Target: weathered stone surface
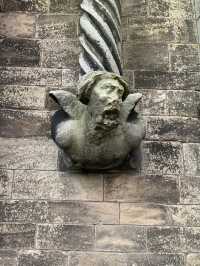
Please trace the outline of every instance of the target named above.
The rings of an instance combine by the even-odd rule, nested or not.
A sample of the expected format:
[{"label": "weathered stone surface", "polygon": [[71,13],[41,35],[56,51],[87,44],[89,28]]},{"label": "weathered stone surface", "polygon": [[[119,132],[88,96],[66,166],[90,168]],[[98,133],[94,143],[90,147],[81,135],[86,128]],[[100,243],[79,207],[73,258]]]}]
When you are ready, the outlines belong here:
[{"label": "weathered stone surface", "polygon": [[0,199],[9,198],[10,198],[11,194],[11,187],[12,183],[13,173],[12,171],[0,169]]},{"label": "weathered stone surface", "polygon": [[13,11],[31,11],[38,12],[36,11],[43,12],[47,12],[48,10],[48,0],[32,0],[28,1],[16,0],[12,0],[6,1],[8,0],[2,0],[1,3],[0,7],[0,11],[4,12]]},{"label": "weathered stone surface", "polygon": [[14,37],[21,38],[29,38],[34,37],[35,31],[35,16],[30,14],[10,13],[1,13],[0,16],[1,23],[0,26],[0,37],[3,38],[7,37],[12,38],[16,38]]},{"label": "weathered stone surface", "polygon": [[18,259],[18,266],[57,266],[55,265],[64,266],[68,266],[68,254],[67,252],[57,251],[43,251],[30,250],[26,251],[20,251]]},{"label": "weathered stone surface", "polygon": [[46,108],[45,107],[46,99],[46,89],[45,87],[33,86],[14,86],[10,85],[6,86],[0,86],[0,107],[3,108],[9,108],[30,109],[37,109],[37,110]]},{"label": "weathered stone surface", "polygon": [[114,203],[106,203],[102,202],[98,203],[92,202],[49,202],[48,217],[48,221],[51,223],[62,223],[85,224],[119,224],[119,208],[118,204]]},{"label": "weathered stone surface", "polygon": [[137,0],[133,2],[132,0],[125,0],[123,1],[122,10],[122,15],[125,17],[129,15],[136,16],[143,16],[147,15],[147,5],[146,0]]},{"label": "weathered stone surface", "polygon": [[78,42],[75,40],[44,40],[41,42],[41,46],[43,57],[42,55],[41,62],[42,66],[44,67],[53,68],[51,67],[60,68],[74,68],[78,66],[78,58],[80,51],[79,52]]},{"label": "weathered stone surface", "polygon": [[143,158],[144,156],[143,163],[142,172],[146,173],[155,174],[155,173],[159,174],[161,173],[165,175],[172,174],[181,174],[183,170],[183,163],[182,146],[180,143],[166,142],[160,143],[162,142],[146,142],[143,146]]},{"label": "weathered stone surface", "polygon": [[0,68],[0,79],[1,85],[28,85],[35,86],[33,85],[40,86],[47,86],[45,85],[54,86],[59,86],[61,85],[62,75],[62,71],[57,69],[53,69],[35,68],[27,68],[23,67],[25,68]]},{"label": "weathered stone surface", "polygon": [[137,70],[141,69],[142,70],[146,70],[153,71],[151,70],[167,71],[169,66],[168,55],[168,49],[167,45],[158,43],[159,44],[150,44],[146,43],[132,44],[130,45],[125,43],[123,46],[124,67],[130,69]]},{"label": "weathered stone surface", "polygon": [[11,137],[15,138],[22,137],[45,136],[50,136],[50,114],[47,112],[33,111],[11,110],[5,109],[1,109],[0,112],[0,118],[1,122],[0,127],[0,137],[5,137],[9,138]]},{"label": "weathered stone surface", "polygon": [[79,253],[73,252],[70,256],[70,266],[103,266],[101,265],[108,266],[143,266],[156,266],[154,265],[164,266],[168,265],[173,266],[182,266],[184,261],[184,260],[183,256],[179,255],[169,255],[161,254],[163,255],[151,254],[141,254],[143,253],[137,254],[138,253],[133,254],[129,253],[130,254],[124,253],[113,253],[105,252],[107,253],[102,252],[96,253],[98,252],[88,253]]},{"label": "weathered stone surface", "polygon": [[0,41],[0,66],[18,66],[22,67],[31,66],[39,66],[40,58],[40,49],[38,41],[25,39],[14,39],[9,38],[1,40]]},{"label": "weathered stone surface", "polygon": [[[77,82],[79,78],[79,71],[76,67],[75,69],[63,69],[62,72],[62,84],[63,86],[68,88],[75,87],[77,86]],[[78,91],[74,91],[76,92]],[[75,94],[77,93],[73,93]]]},{"label": "weathered stone surface", "polygon": [[180,16],[176,18],[175,17],[173,21],[174,23],[174,28],[175,42],[178,43],[194,43],[192,44],[198,43],[198,39],[196,25],[193,19],[186,19],[185,16]]},{"label": "weathered stone surface", "polygon": [[199,252],[200,248],[200,228],[198,227],[189,227],[187,228],[183,228],[183,241],[184,245],[183,248],[185,252]]},{"label": "weathered stone surface", "polygon": [[0,251],[0,265],[5,266],[16,266],[17,264],[17,252],[13,251],[6,250],[2,251],[4,250]]},{"label": "weathered stone surface", "polygon": [[191,45],[171,45],[169,49],[170,62],[172,71],[184,71],[193,72],[198,71],[200,70],[199,63],[199,46],[190,44]]},{"label": "weathered stone surface", "polygon": [[149,3],[149,11],[151,16],[159,16],[168,17],[169,15],[170,5],[170,1],[166,0],[161,0],[163,1],[157,0],[150,0]]},{"label": "weathered stone surface", "polygon": [[16,169],[31,169],[52,170],[57,170],[57,149],[55,145],[54,145],[52,141],[45,138],[29,139],[1,138],[0,141],[0,158],[1,156],[0,165],[1,168]]},{"label": "weathered stone surface", "polygon": [[37,24],[37,29],[36,33],[39,38],[43,39],[47,38],[54,39],[73,38],[77,37],[78,33],[77,31],[78,25],[78,16],[74,15],[41,15],[38,17]]},{"label": "weathered stone surface", "polygon": [[183,144],[184,162],[185,175],[190,176],[200,176],[200,144]]},{"label": "weathered stone surface", "polygon": [[106,226],[97,226],[96,229],[96,250],[107,251],[132,252],[145,252],[146,250],[146,232],[145,228],[141,227],[138,227],[130,225],[117,225],[113,226],[109,225],[104,225]]},{"label": "weathered stone surface", "polygon": [[75,13],[79,12],[80,8],[80,0],[71,0],[67,1],[63,0],[51,0],[50,5],[50,12],[60,12]]},{"label": "weathered stone surface", "polygon": [[198,72],[194,73],[184,72],[176,72],[148,71],[135,71],[135,88],[140,89],[152,89],[173,90],[195,90],[199,91],[200,74]]},{"label": "weathered stone surface", "polygon": [[64,250],[92,250],[94,245],[94,238],[95,234],[93,226],[73,225],[38,225],[38,232],[37,236],[36,243],[37,248],[42,249],[53,249],[55,250],[59,249]]},{"label": "weathered stone surface", "polygon": [[200,265],[200,254],[188,254],[186,258],[186,266],[196,266]]},{"label": "weathered stone surface", "polygon": [[147,133],[146,138],[147,140],[172,141],[193,142],[199,142],[200,130],[200,123],[199,119],[184,118],[178,117],[174,118],[170,117],[150,117],[146,118],[147,122],[147,126],[146,129]]},{"label": "weathered stone surface", "polygon": [[[75,174],[71,173],[48,171],[15,171],[15,175],[13,193],[13,199],[40,199],[63,200],[81,200],[102,201],[103,197],[103,184],[102,177],[98,174]],[[48,164],[49,157],[45,159]],[[49,155],[47,152],[47,157]]]},{"label": "weathered stone surface", "polygon": [[104,199],[107,201],[137,202],[138,203],[144,202],[161,203],[177,203],[179,199],[178,185],[178,181],[176,178],[160,176],[134,176],[130,174],[111,174],[105,176],[104,183]]},{"label": "weathered stone surface", "polygon": [[149,225],[154,225],[154,226],[158,225],[175,226],[200,226],[200,210],[199,206],[193,205],[166,205],[146,204],[124,203],[120,203],[120,223],[123,224]]},{"label": "weathered stone surface", "polygon": [[47,202],[42,201],[38,202],[32,201],[21,201],[15,200],[17,201],[10,200],[12,201],[0,201],[0,222],[25,223],[41,223],[47,221],[47,217],[48,207]]},{"label": "weathered stone surface", "polygon": [[180,188],[181,202],[185,204],[199,204],[200,200],[200,176],[198,177],[189,176],[185,177],[181,177],[180,182]]},{"label": "weathered stone surface", "polygon": [[139,18],[137,19],[131,16],[130,17],[126,17],[123,19],[123,23],[122,27],[126,29],[123,33],[124,37],[124,39],[129,41],[145,43],[150,42],[172,42],[175,38],[174,32],[173,29],[173,23],[169,19],[158,17],[143,18]]},{"label": "weathered stone surface", "polygon": [[174,227],[150,227],[148,228],[147,229],[147,247],[150,252],[157,253],[173,253],[180,252],[181,250],[181,233],[180,228]]},{"label": "weathered stone surface", "polygon": [[200,100],[200,92],[198,91],[169,91],[171,90],[167,91],[167,100],[166,104],[167,112],[169,115],[185,116],[194,117],[199,117],[200,109],[200,104],[199,106]]},{"label": "weathered stone surface", "polygon": [[0,249],[6,249],[33,248],[34,246],[34,241],[35,237],[36,229],[35,225],[31,224],[0,224],[0,240],[1,238],[0,245]]}]

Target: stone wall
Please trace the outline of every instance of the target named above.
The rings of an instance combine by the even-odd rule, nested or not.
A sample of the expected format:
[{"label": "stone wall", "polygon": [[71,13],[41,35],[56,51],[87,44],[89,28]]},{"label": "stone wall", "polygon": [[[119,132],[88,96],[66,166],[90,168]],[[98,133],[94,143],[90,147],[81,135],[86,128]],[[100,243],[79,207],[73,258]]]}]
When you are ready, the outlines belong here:
[{"label": "stone wall", "polygon": [[126,77],[133,91],[140,90],[144,96],[143,101],[139,108],[146,118],[147,134],[143,147],[143,166],[141,171],[125,171],[109,173],[98,173],[62,172],[57,170],[59,162],[57,149],[50,137],[50,118],[53,110],[57,108],[48,98],[48,90],[58,88],[62,88],[75,92],[79,69],[78,64],[79,45],[78,38],[79,0],[0,0],[0,128],[0,265],[7,266],[140,266],[200,266],[200,125],[199,121],[200,109],[200,97],[199,24],[200,2],[187,0],[122,0],[123,14],[123,59]]}]

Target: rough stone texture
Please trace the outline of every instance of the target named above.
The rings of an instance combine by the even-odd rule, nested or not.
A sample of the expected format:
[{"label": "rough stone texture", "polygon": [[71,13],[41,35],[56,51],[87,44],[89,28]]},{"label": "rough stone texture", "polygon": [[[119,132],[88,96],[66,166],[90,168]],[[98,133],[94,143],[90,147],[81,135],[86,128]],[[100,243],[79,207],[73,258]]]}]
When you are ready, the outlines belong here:
[{"label": "rough stone texture", "polygon": [[77,61],[79,49],[78,45],[80,6],[80,0],[0,0],[0,115],[0,266],[168,266],[200,266],[200,168],[199,124],[200,110],[200,65],[199,56],[200,34],[200,0],[122,0],[122,26],[124,77],[128,81],[131,93],[138,92],[143,94],[142,102],[137,106],[139,113],[143,114],[147,128],[146,141],[143,146],[143,164],[141,170],[93,173],[81,172],[57,172],[60,162],[57,154],[58,150],[51,140],[41,135],[49,134],[50,118],[52,111],[59,109],[58,105],[52,103],[48,96],[48,91],[63,89],[77,94],[76,83],[79,77],[79,66]]}]

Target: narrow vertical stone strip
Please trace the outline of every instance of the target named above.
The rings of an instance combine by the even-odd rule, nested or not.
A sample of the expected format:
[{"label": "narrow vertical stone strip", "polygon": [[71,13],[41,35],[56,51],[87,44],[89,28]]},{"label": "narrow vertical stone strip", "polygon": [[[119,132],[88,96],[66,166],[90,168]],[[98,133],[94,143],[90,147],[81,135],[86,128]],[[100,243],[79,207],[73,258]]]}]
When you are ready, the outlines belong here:
[{"label": "narrow vertical stone strip", "polygon": [[80,64],[81,72],[81,76],[91,71],[103,70],[116,73],[122,75],[121,50],[121,32],[120,34],[121,18],[120,14],[121,12],[121,7],[120,0],[83,0],[81,4],[82,14],[80,20],[80,30],[81,28],[80,42],[82,49],[79,60]]}]

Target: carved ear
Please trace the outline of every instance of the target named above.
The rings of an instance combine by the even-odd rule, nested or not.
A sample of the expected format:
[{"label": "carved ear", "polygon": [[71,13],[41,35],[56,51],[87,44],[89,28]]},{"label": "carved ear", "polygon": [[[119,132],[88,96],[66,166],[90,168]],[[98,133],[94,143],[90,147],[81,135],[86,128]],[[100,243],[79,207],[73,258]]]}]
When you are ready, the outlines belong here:
[{"label": "carved ear", "polygon": [[136,93],[132,94],[129,94],[126,99],[123,103],[123,115],[124,119],[127,119],[129,115],[135,108],[137,104],[138,104],[142,97],[142,94],[140,93]]},{"label": "carved ear", "polygon": [[75,95],[70,92],[69,92],[62,90],[54,90],[56,91],[51,91],[50,90],[49,95],[55,102],[59,104],[64,111],[71,117],[76,119],[80,118],[86,107],[77,99]]}]

